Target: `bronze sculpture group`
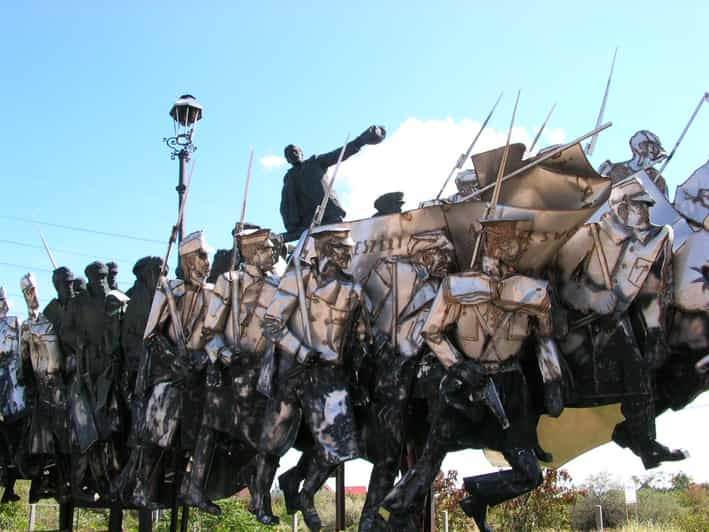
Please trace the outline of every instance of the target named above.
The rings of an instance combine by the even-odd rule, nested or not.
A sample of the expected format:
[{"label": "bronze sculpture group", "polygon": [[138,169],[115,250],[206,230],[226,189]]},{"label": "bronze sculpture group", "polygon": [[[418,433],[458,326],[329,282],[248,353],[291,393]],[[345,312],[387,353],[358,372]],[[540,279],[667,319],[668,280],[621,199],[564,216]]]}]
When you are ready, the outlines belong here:
[{"label": "bronze sculpture group", "polygon": [[[94,262],[86,266],[86,290],[76,292],[76,279],[68,267],[55,268],[52,279],[58,296],[40,311],[35,278],[29,273],[20,282],[29,312],[25,322],[8,315],[5,293],[0,289],[0,440],[5,503],[18,499],[12,488],[16,478],[32,478],[31,497],[152,509],[170,505],[170,496],[214,515],[221,512],[213,500],[250,488],[250,509],[263,524],[278,524],[269,497],[280,458],[293,446],[303,453],[297,465],[279,477],[288,512],[301,511],[311,531],[322,527],[312,498],[339,464],[358,457],[374,464],[359,530],[417,530],[425,498],[447,452],[471,447],[499,451],[511,469],[463,479],[468,495],[460,504],[481,530],[489,530],[487,508],[534,489],[542,481],[540,462],[553,462],[552,453],[541,444],[537,429],[540,418],[562,416],[565,405],[589,409],[606,404],[619,404],[624,420],[615,426],[611,439],[639,456],[646,468],[687,457],[683,451],[668,449],[656,440],[654,418],[667,408],[680,409],[708,387],[709,267],[698,255],[709,231],[709,164],[701,168],[681,186],[672,208],[687,229],[678,246],[669,225],[653,225],[652,211],[668,192],[652,183],[662,178],[648,166],[662,159],[663,150],[654,134],[640,130],[631,141],[634,160],[593,170],[576,142],[558,149],[556,153],[524,159],[524,146],[512,145],[473,156],[474,167],[457,177],[458,194],[401,215],[402,193],[380,197],[375,218],[348,223],[332,192],[327,168],[385,137],[384,128],[373,126],[339,150],[305,160],[298,146],[285,147],[291,168],[285,176],[281,205],[287,240],[299,238],[298,247],[286,257],[282,240],[267,229],[237,223],[233,250],[222,254],[223,265],[209,277],[211,251],[202,232],[190,233],[178,245],[182,278],[168,280],[164,258],[144,257],[134,265],[135,285],[124,294],[116,287],[117,265]],[[606,208],[599,220],[588,222],[593,211]],[[510,182],[502,182],[506,170],[518,172]]]}]

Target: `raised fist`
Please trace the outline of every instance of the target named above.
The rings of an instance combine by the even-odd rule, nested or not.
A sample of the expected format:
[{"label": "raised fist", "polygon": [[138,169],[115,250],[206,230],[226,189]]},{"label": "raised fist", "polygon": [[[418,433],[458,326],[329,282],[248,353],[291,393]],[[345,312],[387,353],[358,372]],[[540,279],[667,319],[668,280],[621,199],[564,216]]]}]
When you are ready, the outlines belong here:
[{"label": "raised fist", "polygon": [[386,136],[386,131],[384,127],[380,126],[373,125],[368,128],[361,134],[357,137],[356,142],[360,145],[372,145],[380,143]]},{"label": "raised fist", "polygon": [[617,301],[616,295],[611,290],[601,290],[590,295],[589,307],[596,313],[600,315],[608,315],[614,312]]}]

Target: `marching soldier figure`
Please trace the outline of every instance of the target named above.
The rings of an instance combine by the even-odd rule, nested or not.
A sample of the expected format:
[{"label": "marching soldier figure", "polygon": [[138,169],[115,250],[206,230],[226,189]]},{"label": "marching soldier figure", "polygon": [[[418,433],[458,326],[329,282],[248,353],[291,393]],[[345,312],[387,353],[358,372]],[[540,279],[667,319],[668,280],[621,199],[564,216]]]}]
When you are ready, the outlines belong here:
[{"label": "marching soldier figure", "polygon": [[320,474],[307,474],[302,490],[298,493],[298,484],[288,484],[284,490],[289,512],[301,509],[309,529],[318,530],[321,524],[313,503],[313,496],[325,481],[332,467],[359,456],[354,414],[348,391],[348,379],[343,367],[345,350],[352,340],[363,340],[367,337],[364,325],[362,287],[345,272],[349,264],[354,243],[347,228],[323,226],[313,230],[311,234],[316,254],[310,265],[302,259],[297,269],[286,273],[280,282],[277,294],[268,308],[264,320],[264,333],[280,350],[276,389],[281,400],[269,402],[264,420],[264,428],[261,438],[261,450],[280,458],[293,444],[302,419],[312,435],[319,461],[329,465],[329,469],[320,469]]},{"label": "marching soldier figure", "polygon": [[377,505],[393,486],[400,462],[403,440],[404,422],[417,366],[425,346],[421,331],[441,282],[452,266],[454,246],[444,231],[434,230],[411,235],[405,256],[384,257],[375,265],[364,284],[364,289],[370,303],[370,318],[375,339],[375,357],[368,363],[374,365],[374,381],[371,385],[371,407],[374,413],[371,430],[366,432],[365,454],[374,464],[359,530],[368,530]]},{"label": "marching soldier figure", "polygon": [[179,253],[184,280],[169,280],[161,278],[153,299],[145,331],[145,338],[149,368],[143,437],[145,445],[139,452],[141,465],[132,502],[142,507],[152,508],[157,497],[155,484],[159,479],[161,468],[160,458],[164,449],[174,448],[183,451],[191,451],[201,422],[203,402],[203,371],[208,359],[205,349],[204,320],[213,286],[204,282],[210,269],[209,254],[211,250],[200,230],[184,237],[179,246]]},{"label": "marching soldier figure", "polygon": [[602,175],[606,175],[612,179],[614,185],[640,171],[645,170],[665,196],[668,197],[668,188],[663,176],[659,176],[657,171],[652,166],[664,160],[667,156],[657,135],[647,130],[640,130],[633,135],[628,142],[632,152],[632,159],[617,164],[607,160],[600,166],[598,171]]},{"label": "marching soldier figure", "polygon": [[40,312],[37,291],[37,282],[31,272],[21,279],[21,287],[28,309],[28,319],[22,324],[21,349],[27,380],[33,384],[33,408],[29,436],[29,454],[44,460],[39,471],[46,469],[51,463],[55,463],[57,499],[62,502],[68,499],[69,464],[71,451],[65,378],[66,368],[58,337],[52,323]]},{"label": "marching soldier figure", "polygon": [[69,302],[75,296],[74,285],[74,275],[69,268],[63,266],[54,270],[52,274],[52,281],[58,297],[52,299],[47,305],[42,314],[52,323],[55,333],[59,334],[62,329],[63,321]]},{"label": "marching soldier figure", "polygon": [[[237,235],[241,261],[237,270],[227,272],[219,276],[210,299],[204,325],[205,335],[210,339],[204,347],[210,359],[207,371],[205,410],[193,457],[193,463],[184,491],[183,502],[213,514],[220,514],[220,508],[205,498],[204,487],[214,451],[216,432],[235,434],[253,449],[258,449],[266,399],[256,388],[265,353],[273,345],[263,336],[262,325],[266,311],[278,289],[278,278],[273,270],[277,258],[269,229],[244,230]],[[257,461],[256,479],[250,486],[252,501],[250,508],[263,524],[278,524],[278,518],[273,515],[270,503],[270,490],[278,463],[277,456],[261,455]]]},{"label": "marching soldier figure", "polygon": [[15,481],[17,477],[15,458],[20,448],[23,429],[24,417],[26,413],[25,389],[22,383],[20,345],[20,324],[17,316],[8,316],[9,308],[4,289],[0,286],[0,456],[2,461],[3,485],[5,489],[1,503],[18,501],[19,497],[14,490]]},{"label": "marching soldier figure", "polygon": [[583,326],[573,328],[560,346],[569,361],[587,359],[589,353],[615,352],[620,360],[614,367],[622,371],[624,388],[621,406],[626,420],[615,427],[612,439],[622,447],[628,447],[641,458],[646,468],[654,468],[664,461],[673,461],[687,458],[683,451],[669,449],[656,441],[653,385],[655,369],[665,362],[667,355],[666,336],[668,307],[672,299],[671,281],[672,235],[670,226],[657,227],[649,223],[649,207],[655,203],[636,178],[614,187],[609,200],[611,210],[599,222],[583,227],[561,250],[558,258],[563,284],[561,294],[563,301],[582,316]]},{"label": "marching soldier figure", "polygon": [[[537,417],[531,407],[531,397],[519,358],[524,342],[534,330],[544,344],[551,344],[550,296],[547,282],[515,273],[516,262],[527,247],[531,233],[528,220],[482,220],[484,235],[482,271],[448,275],[442,283],[423,327],[422,335],[446,371],[441,387],[441,404],[463,411],[469,418],[475,402],[482,399],[496,416],[484,415],[478,420],[480,428],[476,435],[485,446],[502,452],[513,469],[496,473],[465,478],[463,483],[470,495],[460,503],[466,514],[474,518],[481,531],[490,530],[486,520],[487,508],[528,492],[541,483],[542,476],[535,454]],[[379,512],[385,519],[392,513],[391,526],[409,527],[404,521],[415,508],[437,473],[445,453],[446,440],[458,432],[450,423],[459,423],[461,419],[439,413],[435,418],[423,456],[384,500]]]}]

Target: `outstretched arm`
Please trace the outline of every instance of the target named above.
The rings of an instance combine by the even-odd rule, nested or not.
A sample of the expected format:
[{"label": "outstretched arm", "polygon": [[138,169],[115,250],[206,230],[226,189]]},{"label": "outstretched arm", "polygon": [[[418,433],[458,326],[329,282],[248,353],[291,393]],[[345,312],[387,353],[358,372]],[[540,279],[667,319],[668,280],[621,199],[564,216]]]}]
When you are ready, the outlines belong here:
[{"label": "outstretched arm", "polygon": [[422,330],[422,336],[443,366],[447,369],[458,362],[463,361],[463,356],[452,343],[446,335],[446,329],[458,319],[460,312],[460,305],[454,302],[447,301],[446,293],[448,290],[448,280],[445,280],[439,289],[428,316]]}]

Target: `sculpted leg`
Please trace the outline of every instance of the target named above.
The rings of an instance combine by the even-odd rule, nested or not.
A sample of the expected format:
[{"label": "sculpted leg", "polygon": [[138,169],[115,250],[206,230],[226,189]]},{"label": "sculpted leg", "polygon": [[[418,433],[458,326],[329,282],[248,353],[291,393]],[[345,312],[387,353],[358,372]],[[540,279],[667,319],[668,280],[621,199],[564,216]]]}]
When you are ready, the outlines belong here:
[{"label": "sculpted leg", "polygon": [[277,469],[279,464],[279,459],[277,456],[261,453],[256,458],[256,472],[251,486],[252,498],[251,506],[256,517],[262,524],[271,525],[275,525],[279,523],[278,517],[274,516],[271,508],[270,489]]},{"label": "sculpted leg", "polygon": [[206,498],[203,491],[211,463],[215,448],[215,431],[203,424],[198,434],[198,436],[192,460],[192,469],[184,478],[180,490],[180,498],[186,505],[193,506],[213,515],[221,515],[221,509]]},{"label": "sculpted leg", "polygon": [[326,464],[311,455],[307,461],[307,467],[305,480],[302,489],[299,494],[298,502],[306,524],[311,532],[316,532],[320,530],[322,526],[320,518],[314,505],[314,495],[324,484],[334,471],[335,465]]}]

